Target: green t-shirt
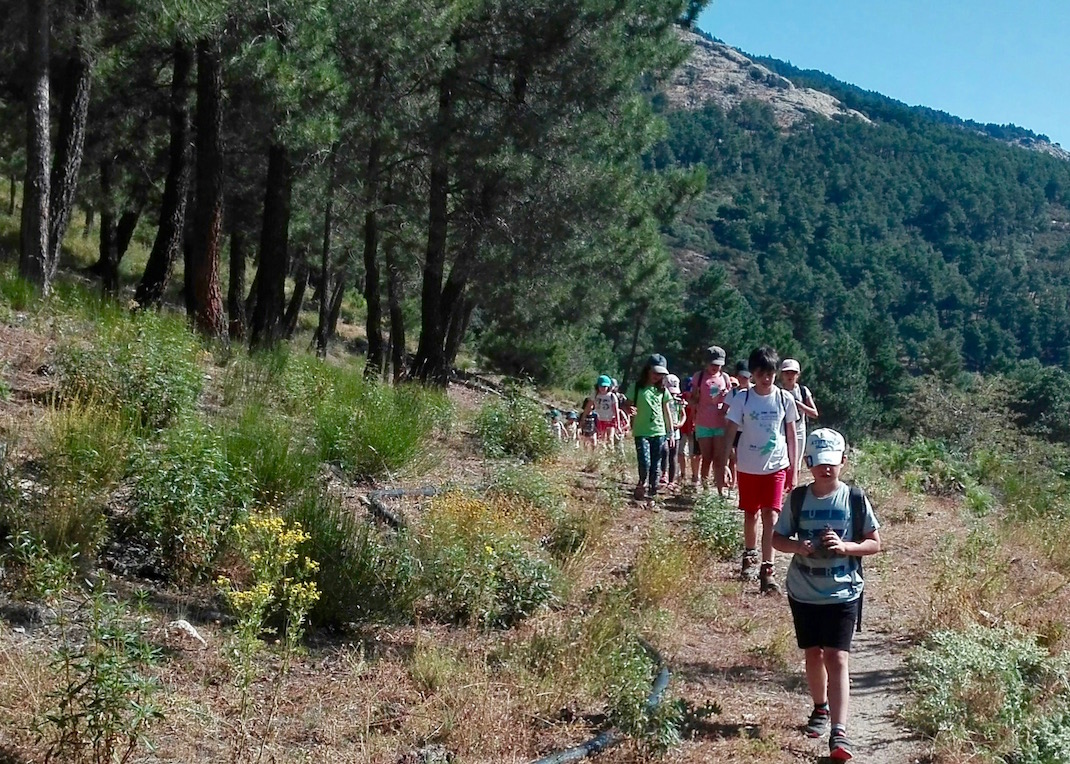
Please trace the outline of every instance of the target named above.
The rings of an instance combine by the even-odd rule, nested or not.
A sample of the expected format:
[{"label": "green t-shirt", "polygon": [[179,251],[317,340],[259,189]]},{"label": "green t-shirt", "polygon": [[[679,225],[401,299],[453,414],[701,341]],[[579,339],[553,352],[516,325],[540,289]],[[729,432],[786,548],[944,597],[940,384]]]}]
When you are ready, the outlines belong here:
[{"label": "green t-shirt", "polygon": [[633,386],[628,397],[634,404],[637,410],[633,423],[633,436],[638,437],[654,437],[667,435],[663,404],[672,402],[672,395],[667,391],[655,386],[646,386],[638,390]]}]

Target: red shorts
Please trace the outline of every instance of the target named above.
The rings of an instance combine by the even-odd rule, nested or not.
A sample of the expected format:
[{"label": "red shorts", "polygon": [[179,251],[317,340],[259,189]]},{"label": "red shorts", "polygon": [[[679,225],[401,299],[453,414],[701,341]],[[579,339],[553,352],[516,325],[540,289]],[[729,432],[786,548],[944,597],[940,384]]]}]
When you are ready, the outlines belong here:
[{"label": "red shorts", "polygon": [[757,512],[763,509],[773,509],[779,511],[782,505],[783,495],[787,474],[787,468],[778,472],[769,474],[754,474],[738,472],[739,508],[746,512]]},{"label": "red shorts", "polygon": [[603,435],[617,429],[617,422],[612,420],[603,420],[599,419],[597,422],[597,435]]}]

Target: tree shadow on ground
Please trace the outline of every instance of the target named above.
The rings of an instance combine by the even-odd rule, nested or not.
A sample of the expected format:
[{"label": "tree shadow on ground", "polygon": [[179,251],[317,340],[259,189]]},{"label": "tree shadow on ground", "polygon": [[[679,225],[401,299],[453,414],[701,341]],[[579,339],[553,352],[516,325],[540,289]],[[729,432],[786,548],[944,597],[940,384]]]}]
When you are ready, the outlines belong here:
[{"label": "tree shadow on ground", "polygon": [[771,682],[792,693],[805,688],[805,676],[795,671],[783,671],[750,664],[738,664],[730,666],[723,666],[704,661],[691,661],[677,664],[673,667],[675,674],[686,679],[697,679],[705,677],[714,677],[733,683],[748,685],[763,682]]},{"label": "tree shadow on ground", "polygon": [[0,745],[0,764],[27,764],[28,760],[19,755],[7,746]]}]

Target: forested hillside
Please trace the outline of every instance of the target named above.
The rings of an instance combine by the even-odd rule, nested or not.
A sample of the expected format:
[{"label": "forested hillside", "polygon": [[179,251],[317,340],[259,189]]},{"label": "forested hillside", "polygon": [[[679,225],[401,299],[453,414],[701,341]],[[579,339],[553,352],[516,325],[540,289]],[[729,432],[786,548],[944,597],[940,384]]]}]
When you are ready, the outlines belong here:
[{"label": "forested hillside", "polygon": [[[651,157],[654,167],[702,167],[707,171],[708,186],[667,233],[683,269],[697,275],[683,300],[685,331],[668,330],[663,347],[682,335],[681,351],[703,336],[714,336],[737,353],[763,337],[821,364],[822,375],[865,374],[870,392],[887,401],[901,367],[912,374],[935,373],[952,382],[961,371],[1003,371],[1022,358],[1067,368],[1070,362],[1070,162],[998,141],[973,126],[927,110],[917,110],[810,73],[796,83],[831,93],[872,120],[817,116],[782,131],[769,104],[745,100],[727,112],[712,103],[692,111],[665,108],[670,131]],[[1028,131],[1006,127],[1005,138],[1030,138]],[[799,72],[781,64],[781,74]]]}]

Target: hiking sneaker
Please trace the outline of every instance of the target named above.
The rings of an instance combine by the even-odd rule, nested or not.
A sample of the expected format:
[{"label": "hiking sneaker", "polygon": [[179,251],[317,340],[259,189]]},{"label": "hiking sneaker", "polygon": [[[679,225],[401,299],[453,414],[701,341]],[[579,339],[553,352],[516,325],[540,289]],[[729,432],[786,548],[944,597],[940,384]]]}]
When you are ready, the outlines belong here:
[{"label": "hiking sneaker", "polygon": [[743,555],[742,559],[740,575],[741,580],[746,581],[753,581],[758,578],[760,567],[760,557],[758,551],[756,550],[746,550]]},{"label": "hiking sneaker", "polygon": [[761,570],[759,578],[760,582],[760,593],[767,594],[777,595],[781,594],[781,588],[776,579],[774,569],[772,563],[762,563]]},{"label": "hiking sneaker", "polygon": [[633,492],[633,499],[637,501],[641,501],[645,498],[646,494],[646,487],[643,483],[637,485]]},{"label": "hiking sneaker", "polygon": [[820,738],[828,731],[830,724],[830,711],[828,705],[826,704],[820,706],[815,706],[804,729],[805,735],[810,738]]},{"label": "hiking sneaker", "polygon": [[850,741],[847,737],[844,729],[838,727],[833,729],[829,740],[830,758],[836,761],[847,761],[853,758]]}]

